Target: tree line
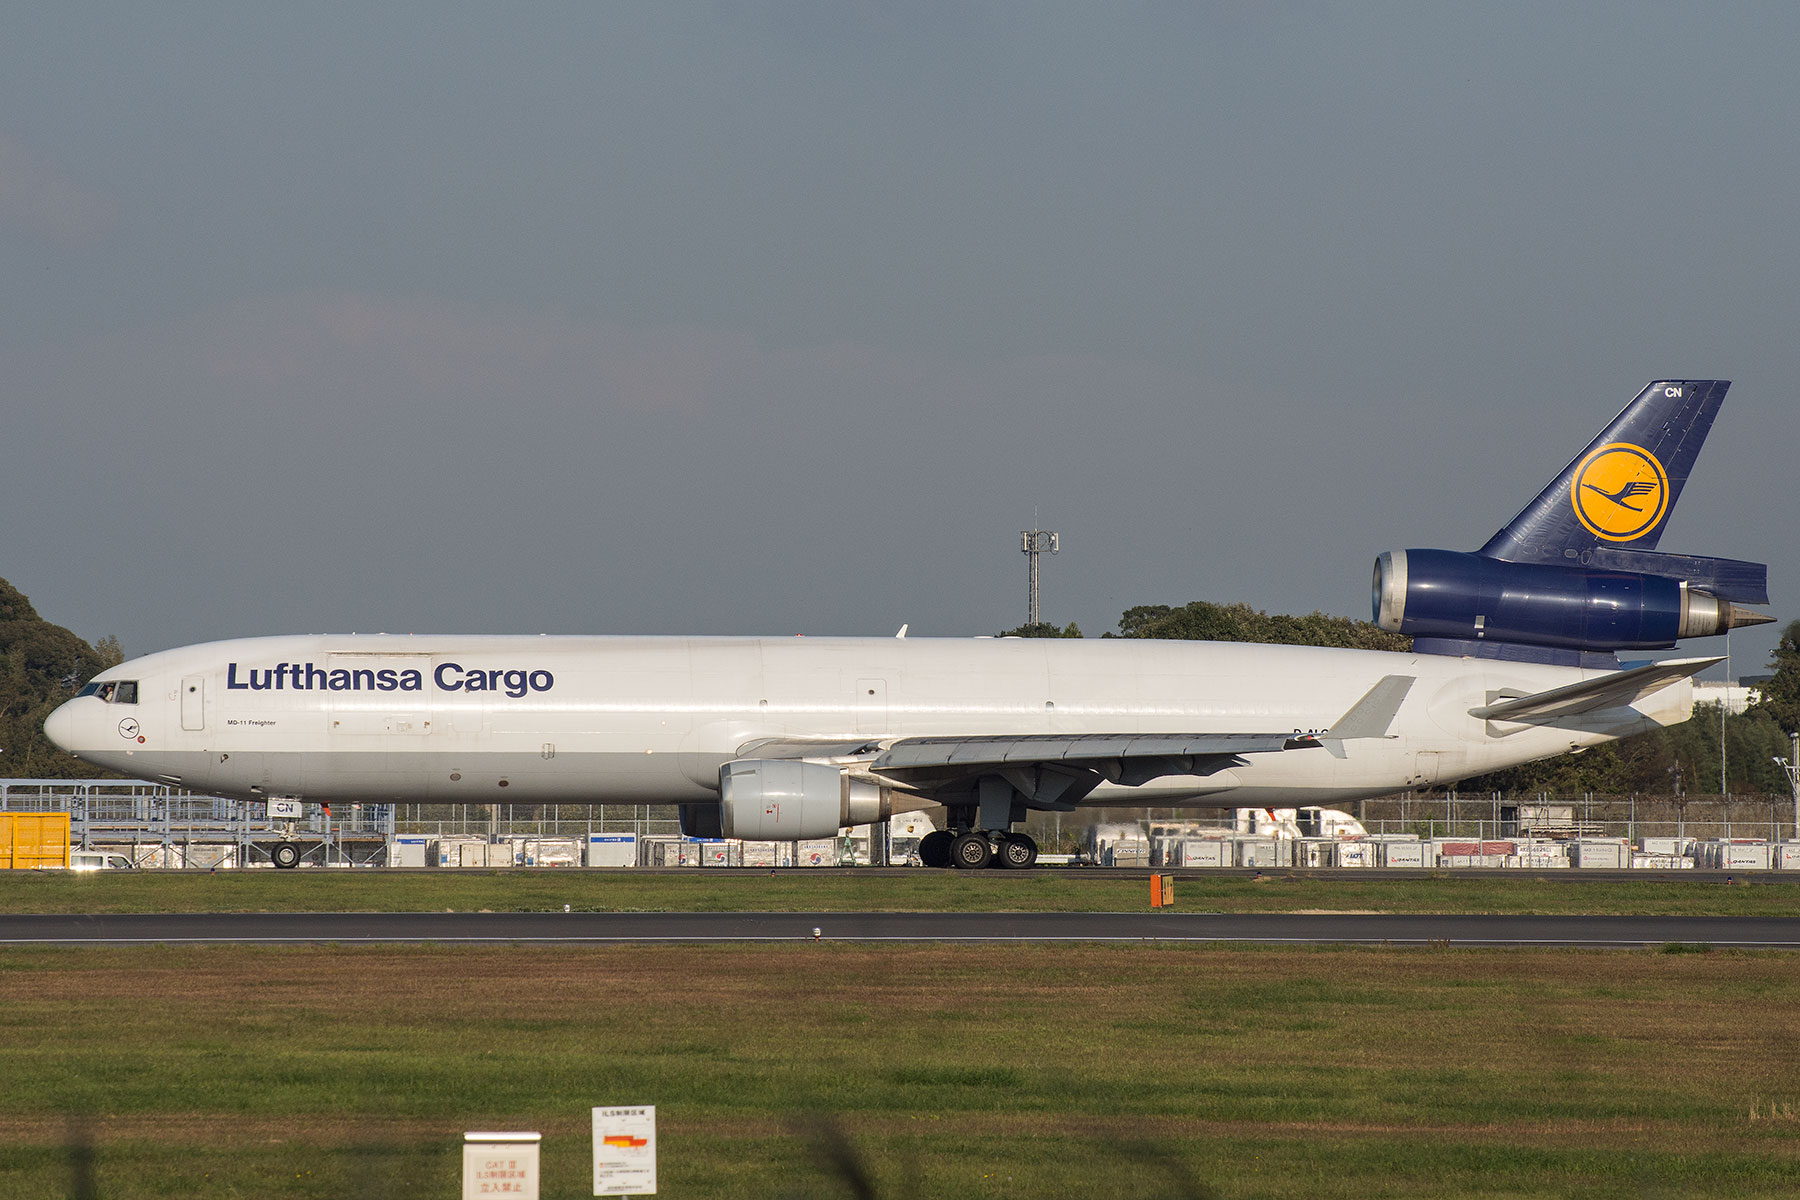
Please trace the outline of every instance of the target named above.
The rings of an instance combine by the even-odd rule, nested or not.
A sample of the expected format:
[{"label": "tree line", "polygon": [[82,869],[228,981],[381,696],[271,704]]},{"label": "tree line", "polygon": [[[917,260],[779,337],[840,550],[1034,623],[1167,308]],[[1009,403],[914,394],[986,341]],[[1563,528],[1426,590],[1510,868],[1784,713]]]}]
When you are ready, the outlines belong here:
[{"label": "tree line", "polygon": [[91,677],[125,659],[117,639],[109,636],[92,645],[69,630],[42,619],[25,596],[5,580],[0,580],[0,777],[108,778],[117,776],[77,759],[54,746],[43,734],[43,722],[50,712],[75,694]]}]

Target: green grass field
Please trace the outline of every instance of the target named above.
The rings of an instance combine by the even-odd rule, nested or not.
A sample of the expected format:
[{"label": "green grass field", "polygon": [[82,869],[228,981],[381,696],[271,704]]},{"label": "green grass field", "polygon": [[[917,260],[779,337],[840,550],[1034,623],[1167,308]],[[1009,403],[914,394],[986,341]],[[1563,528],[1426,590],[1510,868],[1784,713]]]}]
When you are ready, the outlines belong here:
[{"label": "green grass field", "polygon": [[[664,1197],[851,1196],[843,1160],[866,1172],[878,1197],[1787,1196],[1800,1189],[1800,960],[1784,954],[1072,946],[950,947],[804,944],[778,947],[17,948],[0,953],[0,1196],[454,1197],[461,1133],[478,1127],[542,1131],[547,1198],[588,1195],[590,1106],[656,1103]],[[841,1137],[840,1165],[821,1146]]]},{"label": "green grass field", "polygon": [[[1104,871],[960,872],[919,870],[899,875],[843,870],[757,873],[518,870],[390,873],[372,870],[68,873],[0,870],[0,912],[443,911],[560,911],[564,905],[590,911],[1128,911],[1148,908],[1148,884],[1143,876]],[[1769,874],[1741,876],[1736,884],[1662,877],[1606,884],[1566,871],[1509,875],[1424,873],[1408,879],[1324,880],[1269,872],[1259,879],[1201,872],[1178,874],[1177,908],[1182,911],[1258,912],[1326,909],[1410,913],[1463,913],[1707,915],[1800,915],[1800,878]]]},{"label": "green grass field", "polygon": [[[1234,948],[1188,945],[867,946],[831,943],[772,946],[0,947],[0,1196],[456,1196],[463,1131],[512,1127],[544,1132],[545,1197],[589,1195],[589,1107],[656,1103],[665,1197],[920,1197],[1787,1196],[1800,1187],[1800,957],[1742,952]],[[130,874],[0,873],[0,912],[503,910],[1131,910],[1147,908],[1147,881],[1105,873],[710,873],[264,871]],[[1795,913],[1800,886],[1772,878],[1740,884],[1656,879],[1604,884],[1563,873],[1546,877],[1436,876],[1389,881],[1183,875],[1178,908],[1188,911]]]}]

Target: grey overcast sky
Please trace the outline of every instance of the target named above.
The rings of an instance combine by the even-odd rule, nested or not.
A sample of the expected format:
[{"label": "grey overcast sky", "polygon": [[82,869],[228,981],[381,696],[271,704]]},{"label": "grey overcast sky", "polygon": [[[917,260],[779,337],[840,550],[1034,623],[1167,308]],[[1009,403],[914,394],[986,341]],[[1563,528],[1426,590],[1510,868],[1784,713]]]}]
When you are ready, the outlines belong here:
[{"label": "grey overcast sky", "polygon": [[[1800,361],[1800,7],[1769,4],[396,4],[57,3],[12,6],[0,50],[0,381],[7,518],[0,569],[50,619],[139,652],[232,635],[323,631],[816,633],[988,634],[1024,620],[1026,569],[1017,536],[1037,516],[1065,547],[1043,566],[1045,618],[1101,634],[1134,604],[1242,600],[1269,610],[1367,616],[1370,561],[1388,547],[1478,547],[1652,377],[1730,377],[1735,386],[1661,548],[1767,560],[1779,618],[1800,615],[1794,392]],[[1762,670],[1773,626],[1732,640],[1738,670]]]}]

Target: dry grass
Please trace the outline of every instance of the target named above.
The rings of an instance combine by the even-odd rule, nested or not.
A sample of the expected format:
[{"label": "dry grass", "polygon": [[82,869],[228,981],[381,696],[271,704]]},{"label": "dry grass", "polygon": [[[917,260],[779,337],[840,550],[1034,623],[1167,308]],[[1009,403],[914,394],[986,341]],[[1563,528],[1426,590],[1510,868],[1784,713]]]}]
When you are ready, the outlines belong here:
[{"label": "dry grass", "polygon": [[61,1194],[70,1144],[89,1144],[104,1196],[454,1194],[456,1142],[464,1128],[521,1127],[545,1132],[546,1196],[587,1195],[587,1108],[598,1103],[657,1103],[667,1195],[844,1195],[811,1155],[817,1121],[844,1132],[887,1194],[1168,1196],[1186,1176],[1225,1196],[1639,1194],[1648,1179],[1664,1194],[1780,1195],[1800,1186],[1793,1064],[1800,1060],[1800,992],[1791,955],[1078,946],[950,947],[804,944],[780,947],[28,948],[0,952],[0,1194]]}]

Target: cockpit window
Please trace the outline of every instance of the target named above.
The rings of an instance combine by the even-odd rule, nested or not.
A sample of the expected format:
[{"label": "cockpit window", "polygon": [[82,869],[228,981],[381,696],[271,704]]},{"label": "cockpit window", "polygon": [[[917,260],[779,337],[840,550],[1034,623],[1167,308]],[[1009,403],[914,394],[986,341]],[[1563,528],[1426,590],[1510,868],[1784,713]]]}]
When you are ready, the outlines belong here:
[{"label": "cockpit window", "polygon": [[77,696],[92,695],[107,703],[136,704],[138,700],[138,681],[96,681],[91,682],[81,689]]}]

